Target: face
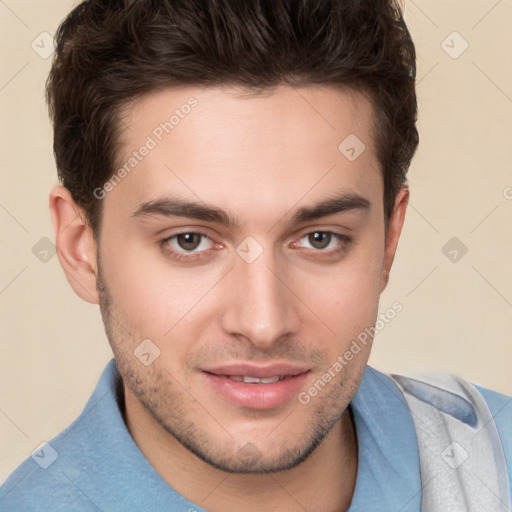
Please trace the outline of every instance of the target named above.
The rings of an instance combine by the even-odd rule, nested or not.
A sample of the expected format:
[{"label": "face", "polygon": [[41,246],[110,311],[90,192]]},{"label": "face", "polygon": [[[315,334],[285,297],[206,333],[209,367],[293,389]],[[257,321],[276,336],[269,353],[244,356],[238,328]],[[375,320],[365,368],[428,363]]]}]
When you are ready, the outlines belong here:
[{"label": "face", "polygon": [[[373,115],[369,101],[358,93],[322,87],[294,89],[283,86],[268,94],[251,96],[230,87],[171,89],[144,97],[124,112],[120,164],[127,163],[137,150],[136,164],[105,188],[98,254],[100,304],[106,329],[128,395],[140,402],[148,413],[186,448],[213,466],[235,472],[276,471],[291,468],[306,458],[340,419],[357,388],[368,359],[370,341],[341,369],[334,364],[363,330],[375,324],[385,256],[383,184],[372,137]],[[350,147],[337,147],[352,133],[366,146],[362,154],[352,135]],[[317,383],[330,369],[331,379]],[[175,110],[177,116],[166,125]]]}]

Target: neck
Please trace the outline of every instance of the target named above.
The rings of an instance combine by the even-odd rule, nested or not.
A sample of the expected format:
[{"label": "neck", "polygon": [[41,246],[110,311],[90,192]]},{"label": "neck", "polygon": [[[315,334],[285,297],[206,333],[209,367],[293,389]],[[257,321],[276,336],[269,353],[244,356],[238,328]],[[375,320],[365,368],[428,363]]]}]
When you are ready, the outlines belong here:
[{"label": "neck", "polygon": [[354,491],[357,472],[357,440],[354,423],[349,408],[315,450],[304,462],[289,470],[273,473],[253,475],[228,473],[208,465],[184,447],[160,425],[125,386],[124,392],[125,400],[124,419],[129,432],[141,451],[163,480],[184,497],[210,512],[234,512],[242,509],[246,512],[269,512],[277,510],[281,512],[296,512],[308,510],[321,510],[325,512],[342,512],[348,510]]}]

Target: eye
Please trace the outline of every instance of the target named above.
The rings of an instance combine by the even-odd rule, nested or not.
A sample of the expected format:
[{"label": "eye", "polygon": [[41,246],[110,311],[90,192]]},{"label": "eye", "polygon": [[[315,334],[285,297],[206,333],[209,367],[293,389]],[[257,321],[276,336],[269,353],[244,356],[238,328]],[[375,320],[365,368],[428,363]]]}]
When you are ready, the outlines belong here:
[{"label": "eye", "polygon": [[343,246],[343,243],[347,243],[350,239],[348,236],[333,232],[327,231],[314,231],[303,236],[300,240],[300,245],[303,247],[319,250],[334,249]]},{"label": "eye", "polygon": [[169,252],[176,253],[179,255],[190,253],[192,254],[202,252],[212,248],[214,242],[205,234],[198,232],[184,232],[182,233],[175,234],[163,240],[162,244],[165,250]]}]

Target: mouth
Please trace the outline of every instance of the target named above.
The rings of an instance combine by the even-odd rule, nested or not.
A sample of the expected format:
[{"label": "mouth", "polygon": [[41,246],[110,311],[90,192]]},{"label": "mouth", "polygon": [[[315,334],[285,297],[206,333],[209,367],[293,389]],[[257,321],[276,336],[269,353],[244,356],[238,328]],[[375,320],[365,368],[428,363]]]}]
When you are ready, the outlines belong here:
[{"label": "mouth", "polygon": [[239,407],[251,409],[266,410],[275,409],[288,403],[298,394],[304,385],[310,370],[309,368],[284,364],[280,365],[260,366],[244,364],[227,366],[201,370],[209,388],[219,397]]},{"label": "mouth", "polygon": [[243,382],[247,384],[269,384],[287,379],[292,377],[288,376],[277,376],[266,378],[260,378],[248,376],[232,376],[226,375],[225,377],[234,380],[238,382]]}]

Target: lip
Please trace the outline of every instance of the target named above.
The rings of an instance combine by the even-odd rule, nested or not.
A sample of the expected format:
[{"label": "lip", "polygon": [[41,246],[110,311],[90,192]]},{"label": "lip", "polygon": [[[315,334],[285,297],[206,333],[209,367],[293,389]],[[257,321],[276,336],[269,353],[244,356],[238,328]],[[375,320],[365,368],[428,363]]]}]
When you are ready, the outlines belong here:
[{"label": "lip", "polygon": [[[288,402],[299,393],[305,382],[310,369],[286,364],[275,364],[268,366],[258,366],[247,364],[237,364],[235,365],[228,365],[202,370],[202,374],[210,388],[224,399],[237,406],[251,409],[266,410],[274,409]],[[229,376],[245,376],[262,379],[278,376],[286,376],[284,380],[266,384],[250,383],[241,382],[230,379]]]}]

